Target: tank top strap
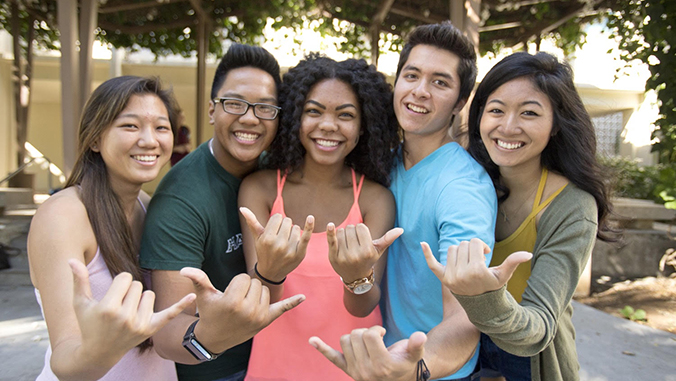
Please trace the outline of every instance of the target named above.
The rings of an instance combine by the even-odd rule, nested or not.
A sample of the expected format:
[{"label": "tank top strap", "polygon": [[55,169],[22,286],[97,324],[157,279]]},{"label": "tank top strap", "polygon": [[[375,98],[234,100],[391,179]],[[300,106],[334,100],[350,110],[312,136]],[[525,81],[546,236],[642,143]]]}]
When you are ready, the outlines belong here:
[{"label": "tank top strap", "polygon": [[282,177],[281,172],[279,168],[277,171],[277,196],[279,199],[282,195],[282,191],[287,177],[287,173],[285,173]]},{"label": "tank top strap", "polygon": [[543,168],[542,171],[540,180],[537,191],[532,209],[533,210],[534,210],[540,205],[541,201],[544,191],[546,183],[548,172],[547,168]]},{"label": "tank top strap", "polygon": [[354,203],[358,203],[359,196],[363,185],[365,176],[362,174],[360,178],[359,182],[357,185],[356,179],[356,175],[355,170],[351,168],[352,181],[353,187]]},{"label": "tank top strap", "polygon": [[540,202],[544,192],[544,185],[546,182],[548,171],[544,168],[540,184],[532,212],[531,213],[532,215],[536,215],[550,203],[554,198],[560,194],[567,185],[567,184],[563,185],[562,187],[557,190],[544,201]]},{"label": "tank top strap", "polygon": [[147,214],[147,211],[145,206],[141,200],[140,197],[137,197],[137,200],[139,204],[144,212],[145,213]]}]

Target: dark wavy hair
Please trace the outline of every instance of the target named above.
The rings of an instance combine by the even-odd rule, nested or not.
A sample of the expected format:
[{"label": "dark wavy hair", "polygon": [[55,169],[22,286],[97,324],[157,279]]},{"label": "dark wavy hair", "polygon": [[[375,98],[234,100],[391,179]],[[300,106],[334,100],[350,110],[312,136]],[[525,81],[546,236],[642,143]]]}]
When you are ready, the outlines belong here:
[{"label": "dark wavy hair", "polygon": [[488,97],[502,85],[518,78],[528,78],[536,88],[549,98],[553,111],[553,125],[550,140],[540,156],[542,166],[565,177],[579,188],[589,193],[595,198],[598,209],[598,238],[607,241],[615,240],[607,220],[612,208],[603,168],[596,159],[596,136],[593,124],[574,85],[572,68],[567,64],[559,62],[555,57],[547,53],[541,52],[534,55],[524,52],[519,52],[506,57],[494,66],[486,75],[477,89],[470,107],[469,118],[469,152],[488,172],[501,195],[499,200],[504,201],[509,195],[509,189],[500,182],[499,168],[491,159],[481,138],[480,131],[480,122]]},{"label": "dark wavy hair", "polygon": [[[163,103],[167,110],[172,131],[175,132],[178,120],[178,106],[171,90],[163,89],[158,78],[147,78],[132,76],[123,76],[110,79],[101,84],[92,94],[85,105],[80,121],[78,136],[78,156],[71,174],[65,186],[80,186],[80,198],[85,207],[101,254],[112,277],[122,272],[130,272],[134,279],[145,285],[138,259],[138,248],[134,241],[132,231],[125,215],[119,198],[110,185],[107,167],[100,153],[91,148],[110,127],[114,121],[126,107],[132,96],[149,94],[156,95]],[[151,346],[149,339],[138,345],[143,351]]]},{"label": "dark wavy hair", "polygon": [[270,147],[264,163],[264,167],[291,171],[296,170],[301,166],[306,151],[300,140],[301,119],[307,96],[314,85],[323,80],[330,79],[337,79],[349,85],[357,96],[361,109],[361,135],[358,143],[345,159],[345,164],[384,186],[389,186],[389,176],[394,156],[393,149],[399,142],[396,118],[392,105],[392,87],[387,83],[384,75],[378,72],[376,68],[362,59],[349,59],[341,62],[316,54],[311,54],[284,75],[280,93],[282,113],[278,132]]},{"label": "dark wavy hair", "polygon": [[274,80],[278,91],[281,83],[280,68],[278,63],[274,56],[262,47],[240,44],[233,44],[228,50],[219,63],[215,72],[211,90],[211,98],[212,100],[218,96],[218,91],[224,83],[228,73],[232,70],[244,67],[253,67],[264,71],[270,74]]},{"label": "dark wavy hair", "polygon": [[477,65],[477,58],[475,48],[471,41],[459,30],[448,21],[442,23],[422,25],[415,28],[407,37],[407,41],[400,54],[395,80],[398,80],[400,73],[408,59],[411,51],[416,45],[429,45],[449,52],[461,58],[458,67],[458,75],[460,79],[460,89],[458,101],[468,99],[475,84],[478,70]]}]

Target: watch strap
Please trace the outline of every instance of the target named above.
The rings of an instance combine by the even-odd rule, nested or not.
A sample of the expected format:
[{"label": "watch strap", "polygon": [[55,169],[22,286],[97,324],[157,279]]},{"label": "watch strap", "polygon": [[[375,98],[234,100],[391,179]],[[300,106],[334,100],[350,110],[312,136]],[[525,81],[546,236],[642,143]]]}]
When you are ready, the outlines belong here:
[{"label": "watch strap", "polygon": [[211,352],[207,349],[199,342],[195,336],[194,331],[196,324],[200,321],[197,319],[189,326],[183,338],[182,344],[185,349],[201,362],[205,362],[214,360],[219,357],[222,353],[215,354]]},{"label": "watch strap", "polygon": [[371,271],[367,277],[357,279],[357,280],[350,282],[346,282],[341,278],[345,286],[349,291],[354,293],[355,288],[360,285],[365,284],[369,284],[373,285],[375,283],[374,270],[372,267]]}]

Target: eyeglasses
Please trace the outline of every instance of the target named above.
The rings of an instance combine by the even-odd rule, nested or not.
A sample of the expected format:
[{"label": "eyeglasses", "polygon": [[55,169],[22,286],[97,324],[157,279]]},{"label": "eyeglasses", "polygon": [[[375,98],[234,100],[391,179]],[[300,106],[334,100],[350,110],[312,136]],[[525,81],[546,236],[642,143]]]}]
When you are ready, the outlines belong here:
[{"label": "eyeglasses", "polygon": [[274,120],[282,108],[274,105],[263,103],[251,103],[242,99],[234,98],[222,97],[220,98],[215,98],[213,103],[221,103],[224,111],[227,113],[235,115],[243,115],[247,113],[250,107],[253,107],[254,114],[257,118],[265,120]]}]

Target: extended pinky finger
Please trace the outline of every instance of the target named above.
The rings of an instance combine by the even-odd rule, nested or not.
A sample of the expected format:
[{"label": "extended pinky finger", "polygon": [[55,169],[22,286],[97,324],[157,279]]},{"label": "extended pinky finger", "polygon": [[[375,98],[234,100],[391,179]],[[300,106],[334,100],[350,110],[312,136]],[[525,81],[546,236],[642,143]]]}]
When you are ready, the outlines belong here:
[{"label": "extended pinky finger", "polygon": [[421,242],[421,246],[428,266],[432,271],[435,275],[435,276],[441,280],[443,280],[445,271],[445,267],[435,258],[429,246],[426,242]]},{"label": "extended pinky finger", "polygon": [[309,343],[330,361],[335,365],[342,370],[347,373],[347,363],[345,358],[343,354],[322,341],[319,337],[314,336],[309,339]]}]

